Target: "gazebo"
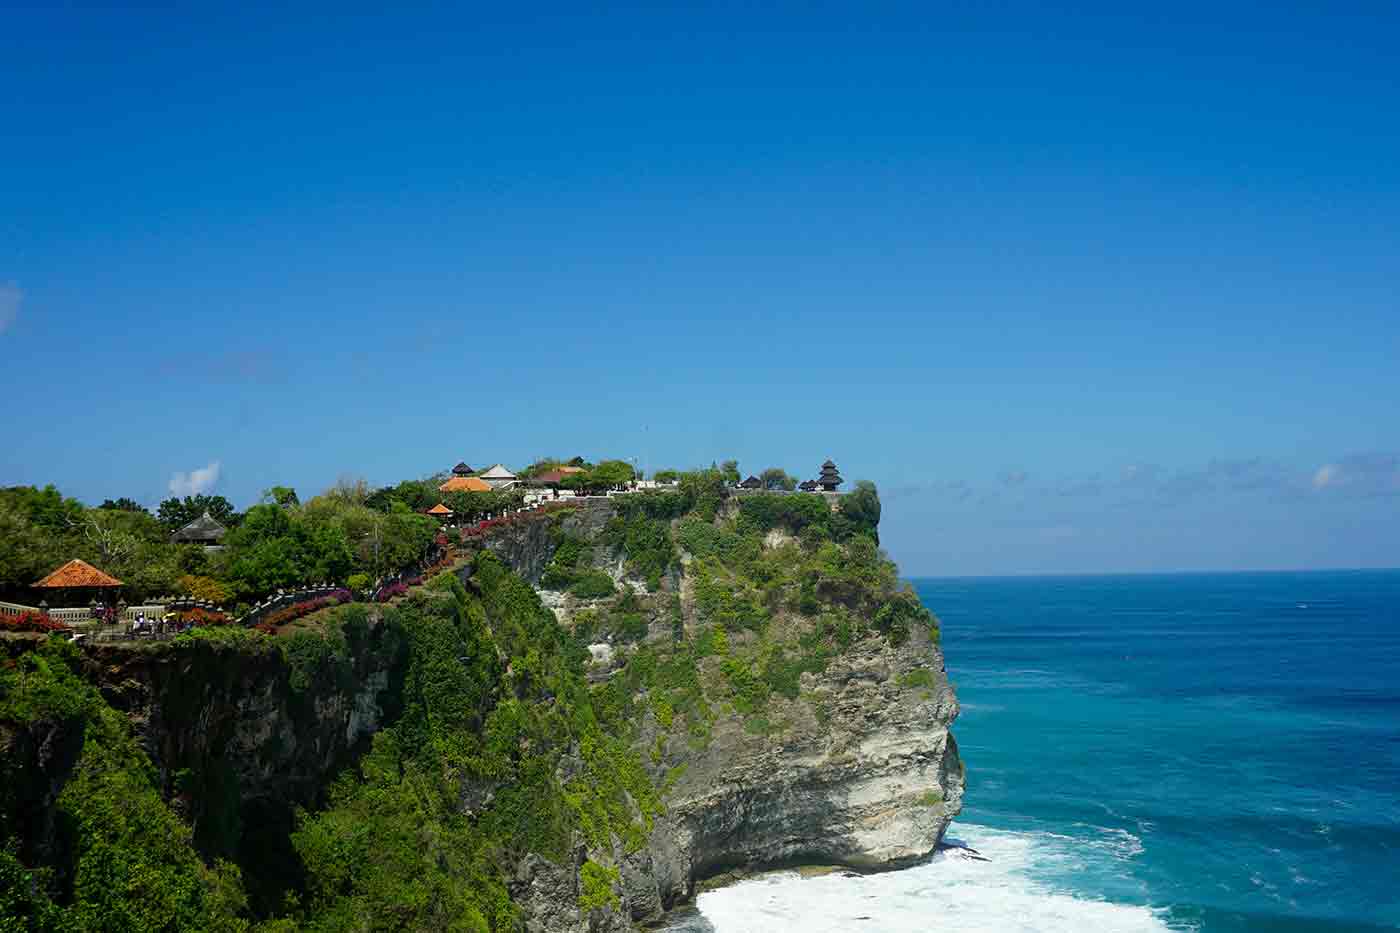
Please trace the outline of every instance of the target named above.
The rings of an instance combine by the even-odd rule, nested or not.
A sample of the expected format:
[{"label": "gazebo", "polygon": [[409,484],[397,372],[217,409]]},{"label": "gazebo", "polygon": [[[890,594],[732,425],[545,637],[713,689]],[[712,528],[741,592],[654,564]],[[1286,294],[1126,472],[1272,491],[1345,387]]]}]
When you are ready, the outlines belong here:
[{"label": "gazebo", "polygon": [[463,477],[470,476],[474,471],[463,461],[452,468],[452,474],[456,477]]},{"label": "gazebo", "polygon": [[46,591],[40,608],[48,609],[48,595],[52,594],[59,602],[73,606],[80,605],[83,596],[89,596],[89,604],[95,606],[99,601],[97,597],[102,594],[104,602],[110,603],[112,595],[124,584],[119,580],[105,573],[80,559],[72,559],[34,584],[34,588]]},{"label": "gazebo", "polygon": [[455,513],[443,503],[439,503],[426,511],[426,514],[440,519],[444,521]]},{"label": "gazebo", "polygon": [[843,481],[837,470],[836,466],[832,460],[828,459],[822,465],[820,474],[816,481],[824,492],[836,492],[837,488]]},{"label": "gazebo", "polygon": [[220,547],[222,539],[227,532],[226,528],[211,516],[207,509],[202,516],[187,524],[172,534],[170,539],[174,543],[185,543],[200,544],[207,548],[213,548]]},{"label": "gazebo", "polygon": [[741,488],[753,490],[760,489],[762,485],[762,482],[757,476],[751,475],[739,484]]}]

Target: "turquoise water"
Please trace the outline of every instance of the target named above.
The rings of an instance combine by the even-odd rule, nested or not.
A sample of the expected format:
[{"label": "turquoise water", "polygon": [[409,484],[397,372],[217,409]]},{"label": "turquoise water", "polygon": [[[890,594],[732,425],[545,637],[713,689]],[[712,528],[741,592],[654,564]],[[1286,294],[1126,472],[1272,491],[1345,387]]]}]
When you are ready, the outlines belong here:
[{"label": "turquoise water", "polygon": [[1083,931],[1369,931],[1400,927],[1400,572],[1125,576],[914,581],[922,598],[941,617],[948,668],[964,708],[954,729],[969,770],[965,808],[949,838],[979,850],[986,862],[953,848],[917,868],[880,875],[804,879],[787,872],[701,895],[699,913],[674,928],[726,933],[965,930]]},{"label": "turquoise water", "polygon": [[1166,925],[1207,931],[1358,930],[1400,925],[1400,571],[915,581],[921,597],[943,620],[946,662],[965,710],[955,728],[970,773],[965,809],[954,834],[971,826],[1063,837],[1083,845],[1088,862],[1058,876],[1052,866],[1037,880],[1074,895],[1158,907]]}]

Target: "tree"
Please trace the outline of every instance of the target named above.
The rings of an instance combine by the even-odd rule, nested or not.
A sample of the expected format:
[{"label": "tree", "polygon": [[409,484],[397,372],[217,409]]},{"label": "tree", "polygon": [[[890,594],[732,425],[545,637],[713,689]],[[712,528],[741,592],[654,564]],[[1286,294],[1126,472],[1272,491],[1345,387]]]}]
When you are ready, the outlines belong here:
[{"label": "tree", "polygon": [[285,486],[273,486],[263,491],[261,499],[263,503],[274,504],[284,508],[297,506],[300,504],[298,496],[294,488]]},{"label": "tree", "polygon": [[856,483],[855,489],[840,500],[840,516],[850,523],[854,532],[868,535],[878,544],[878,527],[881,516],[881,506],[876,486],[871,481],[861,480]]},{"label": "tree", "polygon": [[738,461],[734,459],[730,459],[723,462],[718,468],[725,482],[731,485],[737,485],[741,480],[741,475],[738,466]]},{"label": "tree", "polygon": [[780,467],[770,467],[762,472],[759,477],[763,488],[769,490],[780,490],[791,491],[795,489],[797,484],[797,480]]},{"label": "tree", "polygon": [[231,503],[221,495],[212,496],[200,494],[193,496],[186,496],[183,500],[173,496],[161,502],[158,508],[157,515],[168,530],[175,530],[202,516],[206,510],[217,521],[226,526],[238,525],[239,517]]},{"label": "tree", "polygon": [[109,498],[104,500],[98,508],[104,510],[134,512],[149,514],[149,510],[139,503],[127,497],[122,497],[115,500]]}]

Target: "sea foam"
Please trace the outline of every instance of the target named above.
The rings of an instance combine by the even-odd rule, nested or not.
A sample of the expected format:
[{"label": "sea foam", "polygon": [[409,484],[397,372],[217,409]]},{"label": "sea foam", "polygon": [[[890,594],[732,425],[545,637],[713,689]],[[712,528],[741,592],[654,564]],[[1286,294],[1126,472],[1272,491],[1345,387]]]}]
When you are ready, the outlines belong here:
[{"label": "sea foam", "polygon": [[701,894],[697,906],[706,923],[691,922],[672,929],[699,930],[710,928],[717,933],[841,933],[925,933],[933,929],[959,930],[964,933],[1022,931],[1038,933],[1132,933],[1171,930],[1155,909],[1077,897],[1040,878],[1063,876],[1081,860],[1074,840],[1048,834],[1011,832],[970,825],[956,826],[958,841],[969,848],[945,848],[927,863],[905,870],[871,875],[835,874],[804,878],[796,872],[778,872]]}]

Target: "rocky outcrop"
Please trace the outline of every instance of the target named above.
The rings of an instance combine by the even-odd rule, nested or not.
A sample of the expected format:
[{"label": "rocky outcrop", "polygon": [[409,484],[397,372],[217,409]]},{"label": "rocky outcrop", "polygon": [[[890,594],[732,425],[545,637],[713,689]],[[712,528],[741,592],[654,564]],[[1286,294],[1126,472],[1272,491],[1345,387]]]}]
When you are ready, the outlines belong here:
[{"label": "rocky outcrop", "polygon": [[659,820],[645,850],[626,857],[621,866],[628,909],[636,920],[653,920],[665,909],[691,899],[696,881],[733,869],[749,870],[802,863],[842,865],[864,870],[902,867],[930,855],[961,806],[965,774],[950,727],[959,709],[945,673],[940,650],[919,634],[902,647],[893,649],[881,638],[868,639],[833,661],[822,675],[803,674],[804,699],[788,702],[774,713],[788,725],[772,736],[749,735],[736,717],[718,721],[709,748],[685,758],[686,771],[666,798],[668,814]]},{"label": "rocky outcrop", "polygon": [[[932,854],[961,807],[965,772],[950,727],[960,711],[939,648],[926,629],[912,627],[909,639],[897,647],[880,635],[870,635],[831,660],[822,674],[803,673],[799,700],[774,699],[768,718],[781,726],[768,734],[750,734],[739,716],[720,715],[704,748],[692,748],[685,734],[666,734],[647,713],[637,745],[652,750],[661,736],[666,770],[680,774],[664,796],[666,810],[640,851],[613,853],[620,872],[620,912],[637,921],[654,921],[671,908],[693,899],[697,882],[734,869],[746,871],[801,863],[839,865],[861,870],[895,869]],[[582,918],[574,908],[573,871],[535,860],[523,866],[513,892],[535,931],[611,930],[611,915]],[[553,551],[553,539],[529,531],[492,548],[509,566],[536,585]],[[594,541],[614,512],[608,503],[596,503],[569,515],[561,531]],[[626,659],[609,645],[593,645],[593,676],[604,679]],[[687,625],[695,617],[686,576],[677,569],[663,587],[681,595]],[[767,536],[766,547],[780,547],[791,537],[776,531]],[[653,624],[653,637],[669,637],[669,623]],[[600,554],[600,567],[617,570]]]}]

